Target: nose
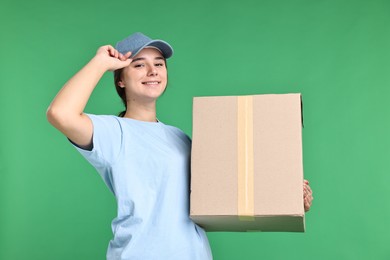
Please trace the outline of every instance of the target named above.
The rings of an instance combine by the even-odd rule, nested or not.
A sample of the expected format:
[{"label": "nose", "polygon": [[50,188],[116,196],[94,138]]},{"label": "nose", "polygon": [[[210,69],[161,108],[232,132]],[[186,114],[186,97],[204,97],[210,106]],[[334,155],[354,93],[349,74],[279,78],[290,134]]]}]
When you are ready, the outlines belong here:
[{"label": "nose", "polygon": [[148,71],[148,76],[156,76],[158,74],[157,71],[156,67],[154,66],[149,66]]}]

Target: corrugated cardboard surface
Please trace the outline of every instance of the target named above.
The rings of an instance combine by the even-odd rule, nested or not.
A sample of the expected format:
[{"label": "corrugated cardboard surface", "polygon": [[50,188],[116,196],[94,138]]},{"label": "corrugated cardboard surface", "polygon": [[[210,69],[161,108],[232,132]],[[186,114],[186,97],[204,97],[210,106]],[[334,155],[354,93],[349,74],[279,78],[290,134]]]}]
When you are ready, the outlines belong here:
[{"label": "corrugated cardboard surface", "polygon": [[238,158],[243,155],[238,153],[238,121],[240,117],[238,110],[238,96],[208,97],[194,98],[193,111],[193,132],[191,170],[191,203],[190,213],[193,220],[209,231],[248,231],[252,230],[267,231],[304,231],[303,180],[301,117],[301,94],[278,94],[276,95],[255,95],[251,96],[253,103],[252,111],[253,116],[253,183],[254,191],[251,200],[254,205],[253,218],[240,218],[238,207],[239,203],[238,194],[243,189],[238,184]]}]

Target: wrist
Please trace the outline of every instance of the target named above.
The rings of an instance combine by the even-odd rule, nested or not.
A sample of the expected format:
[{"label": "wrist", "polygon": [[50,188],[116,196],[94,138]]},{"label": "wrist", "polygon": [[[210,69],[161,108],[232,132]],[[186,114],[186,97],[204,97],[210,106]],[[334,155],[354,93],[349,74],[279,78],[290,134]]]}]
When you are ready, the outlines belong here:
[{"label": "wrist", "polygon": [[103,74],[110,69],[108,67],[106,64],[106,62],[97,55],[92,58],[88,64],[89,65],[94,68],[95,71],[101,74]]}]

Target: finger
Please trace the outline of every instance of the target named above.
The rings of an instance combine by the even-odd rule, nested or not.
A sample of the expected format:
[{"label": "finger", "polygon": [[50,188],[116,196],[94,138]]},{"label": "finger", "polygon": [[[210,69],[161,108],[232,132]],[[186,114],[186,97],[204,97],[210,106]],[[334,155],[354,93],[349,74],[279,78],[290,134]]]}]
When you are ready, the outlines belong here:
[{"label": "finger", "polygon": [[310,209],[310,206],[305,200],[304,205],[304,210],[307,211]]},{"label": "finger", "polygon": [[119,53],[115,48],[114,53],[114,57],[117,58],[119,57]]},{"label": "finger", "polygon": [[312,197],[308,197],[306,201],[309,206],[313,205],[312,204]]},{"label": "finger", "polygon": [[128,52],[123,56],[127,59],[129,59],[132,53],[130,51]]},{"label": "finger", "polygon": [[312,203],[311,199],[309,198],[307,198],[304,200],[305,206],[310,207],[311,207]]},{"label": "finger", "polygon": [[111,46],[111,50],[110,48],[111,52],[111,56],[117,58],[119,57],[119,53],[115,48]]},{"label": "finger", "polygon": [[309,190],[305,189],[304,192],[305,195],[311,195],[311,192]]},{"label": "finger", "polygon": [[125,67],[129,66],[132,61],[132,59],[127,59],[123,61],[122,60],[123,67]]},{"label": "finger", "polygon": [[122,61],[126,61],[129,57],[130,56],[126,54],[128,53],[124,54],[120,53],[120,60]]},{"label": "finger", "polygon": [[112,55],[114,50],[115,50],[113,46],[109,45],[106,45],[106,48],[110,55]]},{"label": "finger", "polygon": [[109,47],[109,54],[111,57],[115,57],[115,49],[111,47],[110,49]]}]

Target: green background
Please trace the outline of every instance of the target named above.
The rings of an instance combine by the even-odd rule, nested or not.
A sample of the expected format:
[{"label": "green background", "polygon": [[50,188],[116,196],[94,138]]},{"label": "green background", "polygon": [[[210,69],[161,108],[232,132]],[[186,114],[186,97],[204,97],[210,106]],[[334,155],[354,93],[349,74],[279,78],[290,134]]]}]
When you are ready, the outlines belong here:
[{"label": "green background", "polygon": [[[390,165],[389,111],[390,81],[390,1],[371,0],[251,1],[208,0],[194,1],[179,0],[151,1],[104,1],[2,0],[0,6],[1,47],[0,52],[0,143],[0,259],[104,259],[111,232],[110,223],[116,213],[115,200],[96,172],[46,120],[45,112],[52,99],[64,83],[90,59],[101,45],[112,44],[134,32],[141,31],[152,37],[165,39],[174,46],[175,54],[169,61],[169,88],[158,103],[158,116],[161,121],[179,127],[191,136],[192,129],[192,96],[231,95],[299,92],[303,94],[305,127],[303,131],[305,177],[310,180],[315,199],[312,209],[306,216],[307,233],[207,233],[216,259],[390,259],[390,205],[389,201]],[[85,111],[98,114],[117,114],[123,107],[114,90],[112,74],[106,74],[93,94]]]}]

